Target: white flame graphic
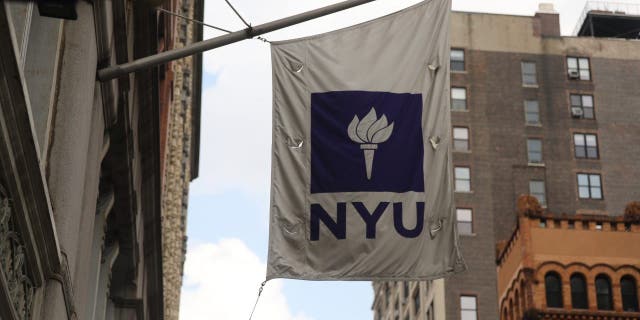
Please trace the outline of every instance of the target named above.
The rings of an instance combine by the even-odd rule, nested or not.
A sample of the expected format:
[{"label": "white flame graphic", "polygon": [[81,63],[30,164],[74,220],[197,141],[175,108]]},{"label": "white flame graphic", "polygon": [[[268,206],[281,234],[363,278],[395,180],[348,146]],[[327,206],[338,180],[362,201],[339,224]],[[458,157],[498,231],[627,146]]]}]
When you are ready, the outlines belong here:
[{"label": "white flame graphic", "polygon": [[353,142],[360,143],[360,147],[364,153],[367,177],[367,179],[371,180],[371,175],[374,156],[379,143],[383,143],[389,139],[393,131],[394,123],[389,124],[385,115],[383,115],[378,119],[374,108],[371,108],[370,112],[361,120],[355,115],[348,127],[348,135]]}]

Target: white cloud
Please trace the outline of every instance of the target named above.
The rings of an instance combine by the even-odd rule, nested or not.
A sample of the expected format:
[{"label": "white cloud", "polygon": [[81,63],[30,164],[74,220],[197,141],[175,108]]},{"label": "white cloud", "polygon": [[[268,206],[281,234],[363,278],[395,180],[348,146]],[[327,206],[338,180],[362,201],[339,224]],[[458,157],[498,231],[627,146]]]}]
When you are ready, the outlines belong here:
[{"label": "white cloud", "polygon": [[[266,266],[240,239],[224,239],[216,243],[198,244],[188,250],[184,271],[184,283],[181,297],[180,320],[224,320],[247,319],[255,302],[259,285],[264,279]],[[278,280],[272,280],[267,283],[253,317],[254,320],[310,320],[305,314],[292,314],[282,291],[282,282]]]}]

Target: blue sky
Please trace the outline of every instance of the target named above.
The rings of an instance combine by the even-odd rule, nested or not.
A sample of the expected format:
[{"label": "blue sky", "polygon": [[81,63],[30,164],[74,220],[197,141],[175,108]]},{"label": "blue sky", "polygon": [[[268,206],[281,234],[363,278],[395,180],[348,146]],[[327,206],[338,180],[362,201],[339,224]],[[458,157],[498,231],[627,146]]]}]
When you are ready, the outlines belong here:
[{"label": "blue sky", "polygon": [[[200,177],[191,185],[187,228],[189,238],[181,307],[181,320],[214,319],[218,320],[247,319],[256,297],[258,286],[265,276],[268,239],[268,224],[271,124],[271,72],[269,44],[256,40],[249,40],[205,53],[202,104],[200,162]],[[285,280],[277,280],[268,282],[253,320],[267,319],[280,320],[371,319],[372,290],[370,282],[316,282]],[[369,4],[266,35],[269,40],[281,40],[325,32],[382,16],[419,2],[415,0],[380,0]],[[233,0],[235,6],[253,25],[337,2],[332,0],[283,1]],[[453,0],[453,10],[533,15],[537,8],[538,1],[486,0]],[[222,0],[206,0],[205,22],[235,31],[244,27]],[[553,1],[561,15],[562,30],[565,35],[571,32],[584,4],[584,0]],[[205,29],[205,38],[210,38],[221,34],[210,29]]]}]

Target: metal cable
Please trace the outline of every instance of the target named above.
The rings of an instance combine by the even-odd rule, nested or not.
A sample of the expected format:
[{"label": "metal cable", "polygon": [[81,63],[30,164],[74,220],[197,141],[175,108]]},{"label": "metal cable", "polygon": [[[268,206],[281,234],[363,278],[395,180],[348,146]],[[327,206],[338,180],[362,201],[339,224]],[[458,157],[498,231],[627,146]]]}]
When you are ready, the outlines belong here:
[{"label": "metal cable", "polygon": [[[190,18],[186,16],[175,13],[161,8],[157,8],[156,10],[159,11],[178,17],[186,20],[200,24],[207,27],[213,28],[213,29],[227,33],[231,33],[234,31],[232,31],[218,27],[205,23],[201,21]],[[254,39],[256,39],[267,43],[271,43],[270,41],[260,36],[259,36]]]},{"label": "metal cable", "polygon": [[228,0],[225,0],[225,1],[228,5],[234,12],[237,16],[247,27],[251,29],[252,28],[250,24],[245,21],[245,20],[234,7]]},{"label": "metal cable", "polygon": [[256,299],[255,303],[251,312],[249,320],[251,320],[256,308],[262,292],[267,281],[266,279],[264,282],[262,282],[260,287],[258,291],[258,295]]},{"label": "metal cable", "polygon": [[159,11],[178,17],[179,17],[186,20],[200,24],[217,30],[220,31],[228,33],[232,33],[232,31],[228,30],[218,27],[190,18],[186,16],[175,13],[161,8],[157,8],[156,10]]}]

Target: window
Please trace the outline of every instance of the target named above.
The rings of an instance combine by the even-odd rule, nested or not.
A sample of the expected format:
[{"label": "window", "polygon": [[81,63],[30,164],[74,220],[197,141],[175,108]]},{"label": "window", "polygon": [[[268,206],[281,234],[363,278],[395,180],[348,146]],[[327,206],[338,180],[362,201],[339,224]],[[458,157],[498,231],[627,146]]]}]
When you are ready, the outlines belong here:
[{"label": "window", "polygon": [[539,139],[527,139],[528,161],[530,163],[542,163],[542,141]]},{"label": "window", "polygon": [[589,119],[594,119],[594,103],[592,95],[585,95],[571,94],[570,97],[571,107],[571,111],[572,117],[576,118]]},{"label": "window", "polygon": [[460,49],[451,49],[450,57],[451,71],[465,71],[465,54],[464,50]]},{"label": "window", "polygon": [[414,308],[414,312],[417,314],[419,311],[421,306],[420,293],[419,287],[417,287],[415,291],[413,296]]},{"label": "window", "polygon": [[451,109],[455,111],[462,111],[467,110],[466,95],[466,88],[453,87],[452,89],[451,87]]},{"label": "window", "polygon": [[521,66],[522,70],[522,81],[524,85],[537,85],[536,64],[535,62],[522,62]]},{"label": "window", "polygon": [[525,120],[527,125],[536,125],[540,124],[539,105],[537,100],[526,100],[525,103]]},{"label": "window", "polygon": [[567,57],[567,62],[568,74],[570,79],[590,80],[590,66],[589,59],[584,57]]},{"label": "window", "polygon": [[473,223],[472,210],[470,209],[456,208],[457,224],[459,234],[473,234]]},{"label": "window", "polygon": [[602,199],[601,179],[599,174],[577,174],[578,182],[578,188],[579,198],[584,199]]},{"label": "window", "polygon": [[458,192],[469,192],[471,191],[470,176],[470,168],[466,167],[455,167],[455,191]]},{"label": "window", "polygon": [[455,151],[468,151],[469,149],[469,130],[468,128],[460,127],[454,127],[453,130],[453,134],[454,142],[453,146]]},{"label": "window", "polygon": [[461,314],[461,320],[477,320],[477,298],[474,296],[460,296]]},{"label": "window", "polygon": [[557,273],[553,272],[548,272],[545,276],[545,287],[547,306],[549,308],[563,308],[562,289],[562,285],[560,277]]},{"label": "window", "polygon": [[611,284],[609,278],[605,275],[602,274],[597,276],[595,281],[597,302],[597,306],[598,310],[612,310],[613,308],[612,298],[611,291]]},{"label": "window", "polygon": [[595,134],[588,134],[574,133],[574,139],[575,157],[580,158],[597,159],[599,156],[598,152],[597,137]]},{"label": "window", "polygon": [[541,206],[546,207],[546,199],[545,186],[544,181],[535,180],[531,180],[529,183],[529,191],[530,195],[536,197],[539,202]]},{"label": "window", "polygon": [[574,273],[570,279],[571,293],[572,309],[588,309],[587,287],[585,277],[579,273]]},{"label": "window", "polygon": [[635,279],[631,276],[627,275],[622,277],[620,285],[622,298],[623,311],[632,312],[639,312],[638,301],[637,288]]}]

